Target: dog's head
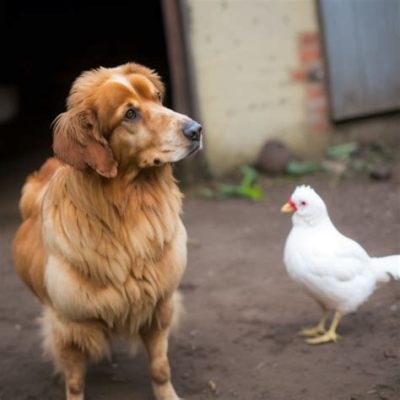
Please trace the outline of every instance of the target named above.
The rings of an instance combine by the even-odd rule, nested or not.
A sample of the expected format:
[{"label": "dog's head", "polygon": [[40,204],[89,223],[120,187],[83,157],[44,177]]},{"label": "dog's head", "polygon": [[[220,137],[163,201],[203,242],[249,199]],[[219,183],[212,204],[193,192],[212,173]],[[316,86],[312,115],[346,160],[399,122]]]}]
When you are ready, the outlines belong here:
[{"label": "dog's head", "polygon": [[111,69],[101,68],[83,73],[73,84],[67,103],[67,111],[59,115],[55,121],[53,149],[58,158],[78,169],[85,169],[89,166],[102,176],[110,178],[117,176],[118,170],[133,167],[141,169],[178,161],[202,148],[202,137],[200,124],[186,116],[175,112],[162,105],[164,89],[159,77],[154,71],[137,64],[130,63]]}]

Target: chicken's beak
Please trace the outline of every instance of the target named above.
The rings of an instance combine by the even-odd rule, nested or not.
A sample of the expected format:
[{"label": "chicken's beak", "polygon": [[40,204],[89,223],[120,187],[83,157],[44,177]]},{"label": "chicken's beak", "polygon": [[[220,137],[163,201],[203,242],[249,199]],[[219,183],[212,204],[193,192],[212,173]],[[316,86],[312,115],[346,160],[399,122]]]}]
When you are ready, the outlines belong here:
[{"label": "chicken's beak", "polygon": [[295,208],[291,202],[287,202],[289,203],[284,204],[281,209],[281,212],[284,213],[290,213],[295,211]]}]

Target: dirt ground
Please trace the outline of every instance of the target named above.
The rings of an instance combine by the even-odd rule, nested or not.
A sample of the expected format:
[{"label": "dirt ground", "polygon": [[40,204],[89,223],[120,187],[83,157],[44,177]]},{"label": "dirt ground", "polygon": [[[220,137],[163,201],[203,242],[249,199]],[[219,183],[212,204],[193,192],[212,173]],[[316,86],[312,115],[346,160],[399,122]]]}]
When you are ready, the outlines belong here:
[{"label": "dirt ground", "polygon": [[[230,399],[255,400],[400,400],[400,296],[399,283],[391,282],[377,292],[356,314],[347,316],[338,328],[344,339],[338,343],[313,348],[294,335],[300,327],[315,323],[319,317],[319,309],[286,275],[282,260],[283,244],[291,226],[290,217],[280,214],[279,209],[299,181],[265,181],[266,197],[260,204],[234,199],[219,201],[187,196],[184,208],[184,220],[193,243],[189,248],[188,268],[181,287],[185,300],[186,314],[180,329],[170,342],[170,357],[175,387],[180,395],[187,400]],[[40,307],[15,275],[12,264],[10,245],[19,220],[17,209],[18,191],[27,168],[26,163],[18,162],[0,167],[0,233],[0,400],[50,400],[63,398],[63,386],[52,374],[52,366],[41,359],[40,339],[36,320],[40,313]],[[400,252],[400,186],[390,182],[372,183],[365,180],[346,180],[333,187],[322,175],[304,179],[315,187],[327,202],[334,222],[342,232],[358,240],[374,256]],[[89,367],[87,382],[87,400],[152,399],[145,355],[141,354],[132,359],[123,343],[116,343],[113,360]]]}]

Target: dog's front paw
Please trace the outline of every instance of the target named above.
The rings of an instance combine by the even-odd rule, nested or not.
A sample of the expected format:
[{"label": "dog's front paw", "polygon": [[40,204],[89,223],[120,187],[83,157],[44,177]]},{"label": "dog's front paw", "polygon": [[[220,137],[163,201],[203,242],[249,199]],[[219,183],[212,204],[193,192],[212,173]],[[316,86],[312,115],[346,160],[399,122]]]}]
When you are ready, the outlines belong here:
[{"label": "dog's front paw", "polygon": [[179,397],[176,393],[170,381],[167,382],[163,384],[158,384],[154,382],[153,383],[153,389],[156,400],[183,400],[185,399]]}]

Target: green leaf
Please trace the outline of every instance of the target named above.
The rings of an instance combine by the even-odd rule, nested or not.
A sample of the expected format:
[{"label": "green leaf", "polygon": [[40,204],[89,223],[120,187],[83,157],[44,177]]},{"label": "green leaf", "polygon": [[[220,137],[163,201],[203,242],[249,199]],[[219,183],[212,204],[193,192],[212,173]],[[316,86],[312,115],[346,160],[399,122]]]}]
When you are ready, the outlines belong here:
[{"label": "green leaf", "polygon": [[235,186],[222,184],[221,186],[220,184],[220,193],[225,196],[229,197],[230,196],[237,195],[240,193],[241,187],[239,186]]},{"label": "green leaf", "polygon": [[255,186],[244,188],[243,187],[239,194],[243,197],[245,197],[251,199],[255,201],[259,201],[263,199],[264,195],[263,191],[261,187],[257,185],[258,186]]},{"label": "green leaf", "polygon": [[321,170],[321,167],[319,163],[315,162],[299,162],[294,160],[290,160],[288,164],[286,170],[289,174],[298,176],[315,173]]},{"label": "green leaf", "polygon": [[224,197],[241,197],[249,199],[256,201],[260,201],[264,196],[261,186],[256,183],[258,179],[259,175],[257,171],[246,165],[241,168],[243,174],[243,178],[240,185],[229,185],[221,184],[219,188],[220,194]]},{"label": "green leaf", "polygon": [[215,194],[213,190],[211,188],[205,187],[206,188],[201,188],[199,191],[199,195],[203,197],[211,199],[212,198],[216,195]]},{"label": "green leaf", "polygon": [[259,176],[259,173],[253,168],[247,165],[241,166],[241,170],[243,174],[243,178],[241,184],[242,187],[248,187],[254,184],[257,180]]},{"label": "green leaf", "polygon": [[353,153],[359,148],[358,143],[354,142],[350,142],[348,143],[331,146],[326,149],[326,156],[330,158],[343,159],[348,159],[351,155]]}]

